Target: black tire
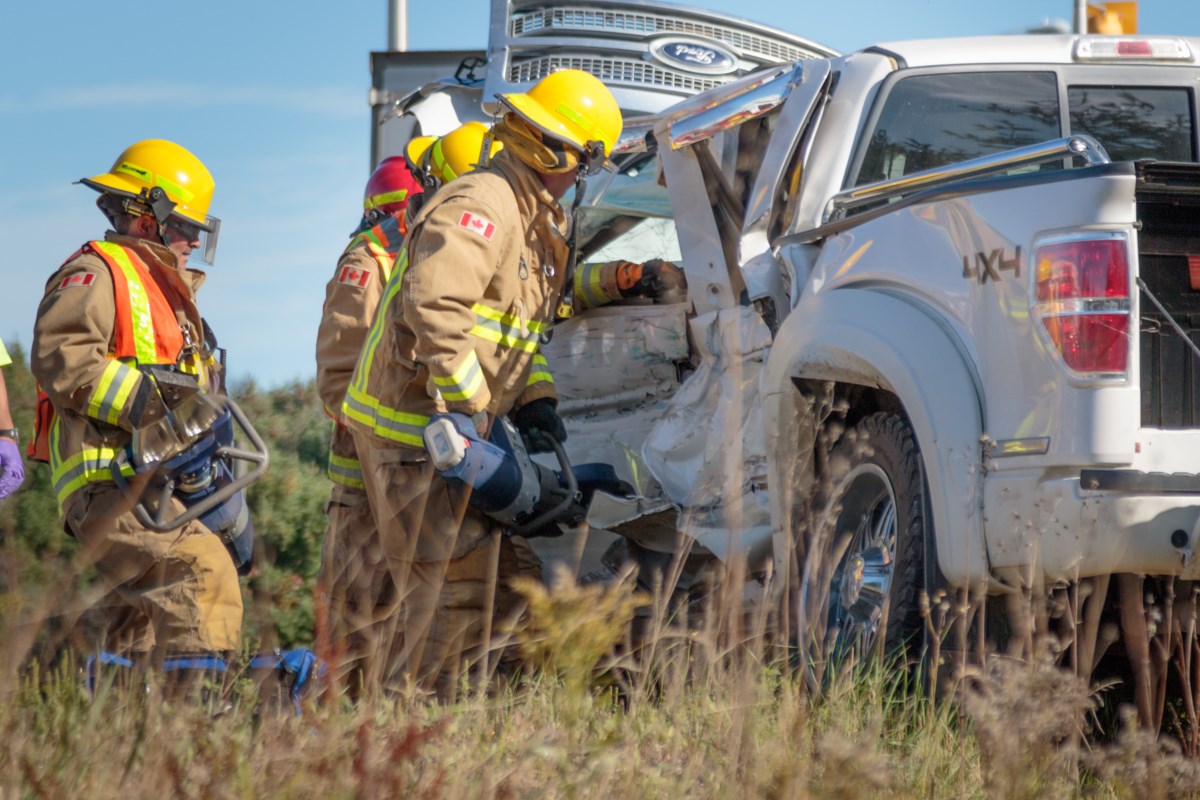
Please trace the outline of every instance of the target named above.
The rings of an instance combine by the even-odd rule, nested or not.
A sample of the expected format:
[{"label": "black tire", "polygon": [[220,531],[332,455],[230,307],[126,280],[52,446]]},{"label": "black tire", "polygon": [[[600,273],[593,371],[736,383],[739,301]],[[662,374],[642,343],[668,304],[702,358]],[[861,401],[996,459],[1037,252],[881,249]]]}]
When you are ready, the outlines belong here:
[{"label": "black tire", "polygon": [[899,414],[882,412],[867,416],[844,434],[832,448],[814,500],[808,530],[801,534],[797,620],[799,653],[810,684],[818,692],[835,675],[843,674],[876,657],[902,658],[911,665],[917,657],[923,626],[920,604],[925,582],[925,553],[927,518],[927,490],[916,440],[909,423]]}]

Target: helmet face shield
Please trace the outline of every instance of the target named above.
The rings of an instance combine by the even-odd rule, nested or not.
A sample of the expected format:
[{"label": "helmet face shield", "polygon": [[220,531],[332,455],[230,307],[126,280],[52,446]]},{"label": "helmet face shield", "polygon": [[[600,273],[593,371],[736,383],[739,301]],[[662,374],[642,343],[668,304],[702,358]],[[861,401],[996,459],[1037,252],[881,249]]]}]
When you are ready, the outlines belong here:
[{"label": "helmet face shield", "polygon": [[[112,223],[114,214],[149,215],[155,220],[162,243],[167,244],[168,229],[174,238],[198,245],[187,257],[208,266],[214,262],[220,220],[207,214],[215,187],[211,173],[196,156],[178,144],[165,140],[149,139],[134,143],[120,154],[109,171],[77,182],[101,194],[99,206]],[[118,204],[107,198],[118,198]]]},{"label": "helmet face shield", "polygon": [[201,229],[199,237],[200,246],[189,255],[189,259],[210,267],[214,264],[220,229],[220,219],[212,216],[206,216],[206,224],[207,230]]}]

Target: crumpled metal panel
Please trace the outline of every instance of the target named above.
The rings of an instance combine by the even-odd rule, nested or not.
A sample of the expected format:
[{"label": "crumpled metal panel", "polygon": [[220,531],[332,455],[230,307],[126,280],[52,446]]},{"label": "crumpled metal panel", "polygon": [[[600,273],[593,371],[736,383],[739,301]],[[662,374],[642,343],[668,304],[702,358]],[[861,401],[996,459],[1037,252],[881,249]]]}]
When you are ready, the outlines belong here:
[{"label": "crumpled metal panel", "polygon": [[[671,507],[658,482],[642,461],[641,446],[680,384],[678,364],[688,359],[686,303],[667,305],[626,305],[595,308],[555,326],[553,337],[541,349],[549,362],[559,396],[559,408],[568,432],[566,451],[573,464],[604,463],[612,465],[618,476],[636,488],[638,498],[630,502],[594,503],[588,520],[592,527],[608,529],[636,517]],[[558,467],[552,457],[537,456],[547,466]]]},{"label": "crumpled metal panel", "polygon": [[631,407],[636,404],[670,396],[680,387],[676,363],[688,359],[686,332],[686,303],[669,305],[611,306],[596,308],[555,325],[552,339],[540,348],[550,364],[559,398],[559,411],[573,416],[594,414],[603,409]]},{"label": "crumpled metal panel", "polygon": [[[642,459],[658,480],[667,498],[681,508],[680,529],[723,560],[731,555],[769,551],[771,533],[769,509],[766,500],[766,452],[759,378],[771,343],[771,334],[757,313],[745,307],[734,307],[705,314],[690,321],[690,336],[701,363],[675,394],[643,445]],[[731,538],[730,530],[742,532]]]}]

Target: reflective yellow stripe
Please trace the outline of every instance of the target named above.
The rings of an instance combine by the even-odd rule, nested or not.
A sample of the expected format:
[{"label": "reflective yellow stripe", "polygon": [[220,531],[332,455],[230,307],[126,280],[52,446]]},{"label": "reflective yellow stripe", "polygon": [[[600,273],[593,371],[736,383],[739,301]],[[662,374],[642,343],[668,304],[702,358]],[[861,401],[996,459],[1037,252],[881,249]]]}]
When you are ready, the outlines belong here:
[{"label": "reflective yellow stripe", "polygon": [[135,369],[112,358],[107,364],[90,399],[87,412],[89,416],[116,426],[119,423],[121,412],[133,389],[137,384],[140,373]]},{"label": "reflective yellow stripe", "polygon": [[384,205],[396,202],[404,201],[407,197],[408,189],[402,189],[391,192],[383,193],[372,196],[364,201],[364,212]]},{"label": "reflective yellow stripe", "polygon": [[121,269],[127,282],[131,316],[135,345],[135,355],[138,363],[151,364],[157,363],[156,339],[148,295],[137,271],[125,250],[118,245],[108,242],[94,242],[95,246],[105,252]]},{"label": "reflective yellow stripe", "polygon": [[555,109],[558,114],[572,121],[586,132],[590,141],[601,141],[607,148],[611,147],[611,143],[607,141],[598,125],[589,117],[578,110],[560,102]]},{"label": "reflective yellow stripe", "polygon": [[328,459],[327,475],[334,483],[354,489],[364,489],[365,485],[363,479],[360,462],[356,459],[337,455],[331,452]]},{"label": "reflective yellow stripe", "polygon": [[548,363],[544,356],[539,353],[534,356],[533,361],[533,367],[526,385],[531,386],[538,383],[554,383],[553,377],[549,370]]},{"label": "reflective yellow stripe", "polygon": [[145,182],[165,189],[172,200],[179,204],[186,204],[195,198],[195,194],[181,185],[166,177],[154,173],[150,170],[130,162],[125,161],[116,166],[112,171],[128,174]]},{"label": "reflective yellow stripe", "polygon": [[355,387],[366,397],[365,390],[372,367],[374,354],[386,326],[387,310],[391,302],[400,291],[402,279],[408,265],[407,248],[402,248],[397,258],[394,270],[386,285],[384,295],[378,307],[362,349],[351,385]]},{"label": "reflective yellow stripe", "polygon": [[422,433],[429,420],[427,416],[398,411],[380,405],[377,400],[356,387],[351,385],[342,406],[342,413],[348,418],[369,426],[376,435],[383,438],[419,447],[424,447]]},{"label": "reflective yellow stripe", "polygon": [[548,328],[546,324],[531,320],[523,325],[518,317],[498,311],[482,304],[477,303],[471,306],[476,315],[477,324],[469,331],[472,335],[508,347],[530,353],[536,353],[538,345],[537,338],[540,333]]},{"label": "reflective yellow stripe", "polygon": [[433,381],[444,399],[452,402],[465,401],[475,396],[484,385],[484,376],[476,354],[469,350],[467,356],[459,367],[450,376],[432,376]]},{"label": "reflective yellow stripe", "polygon": [[525,327],[531,332],[540,334],[549,328],[549,324],[530,319],[522,325],[520,318],[514,315],[506,313],[480,303],[472,305],[472,310],[479,316],[494,321],[499,322],[506,326],[520,328]]},{"label": "reflective yellow stripe", "polygon": [[442,138],[438,138],[433,144],[430,151],[430,156],[432,171],[441,181],[443,184],[453,181],[457,176],[452,169],[445,158],[442,145]]},{"label": "reflective yellow stripe", "polygon": [[382,280],[385,284],[389,279],[396,256],[395,251],[389,249],[377,235],[374,228],[356,235],[351,241],[344,252],[348,253],[355,248],[360,246],[364,247],[378,265],[382,274]]},{"label": "reflective yellow stripe", "polygon": [[[59,445],[60,433],[60,420],[56,417],[51,429],[50,438],[50,451],[52,475],[52,481],[60,514],[71,494],[90,483],[108,482],[112,480],[111,463],[121,450],[113,448],[88,448],[74,454],[65,461],[61,460]],[[133,467],[127,464],[122,467],[122,475],[133,475]]]},{"label": "reflective yellow stripe", "polygon": [[201,389],[206,389],[208,385],[208,371],[205,367],[212,368],[218,365],[216,358],[210,354],[206,357],[202,357],[200,353],[192,353],[189,357],[180,359],[177,365],[182,372],[196,376]]},{"label": "reflective yellow stripe", "polygon": [[422,432],[428,421],[428,417],[399,411],[381,406],[378,400],[367,393],[366,389],[372,369],[374,355],[387,323],[387,309],[400,290],[403,277],[408,265],[407,248],[401,248],[393,272],[386,285],[384,294],[376,313],[359,358],[351,384],[341,408],[342,415],[367,426],[377,435],[383,438],[423,448]]},{"label": "reflective yellow stripe", "polygon": [[576,272],[574,282],[574,292],[582,298],[587,307],[592,308],[607,304],[611,301],[602,290],[601,281],[604,264],[600,263],[583,264]]},{"label": "reflective yellow stripe", "polygon": [[386,282],[389,279],[394,259],[393,254],[386,249],[379,246],[373,243],[368,243],[367,248],[378,265],[382,274],[382,281]]}]

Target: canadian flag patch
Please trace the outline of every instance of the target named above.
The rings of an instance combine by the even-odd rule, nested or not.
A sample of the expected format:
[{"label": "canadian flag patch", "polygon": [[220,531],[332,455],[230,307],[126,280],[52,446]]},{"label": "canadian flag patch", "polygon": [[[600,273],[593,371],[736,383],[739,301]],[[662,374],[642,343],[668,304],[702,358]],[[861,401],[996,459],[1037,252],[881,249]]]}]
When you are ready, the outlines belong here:
[{"label": "canadian flag patch", "polygon": [[90,287],[94,282],[96,275],[85,271],[84,273],[78,273],[65,277],[59,284],[57,289],[61,291],[69,287],[75,286]]},{"label": "canadian flag patch", "polygon": [[494,235],[496,228],[495,224],[487,219],[469,212],[463,212],[459,222],[460,227],[476,233],[486,240],[491,241]]},{"label": "canadian flag patch", "polygon": [[341,284],[353,285],[361,288],[366,286],[370,280],[370,273],[366,270],[358,269],[348,266],[344,266],[339,273],[338,282]]}]

